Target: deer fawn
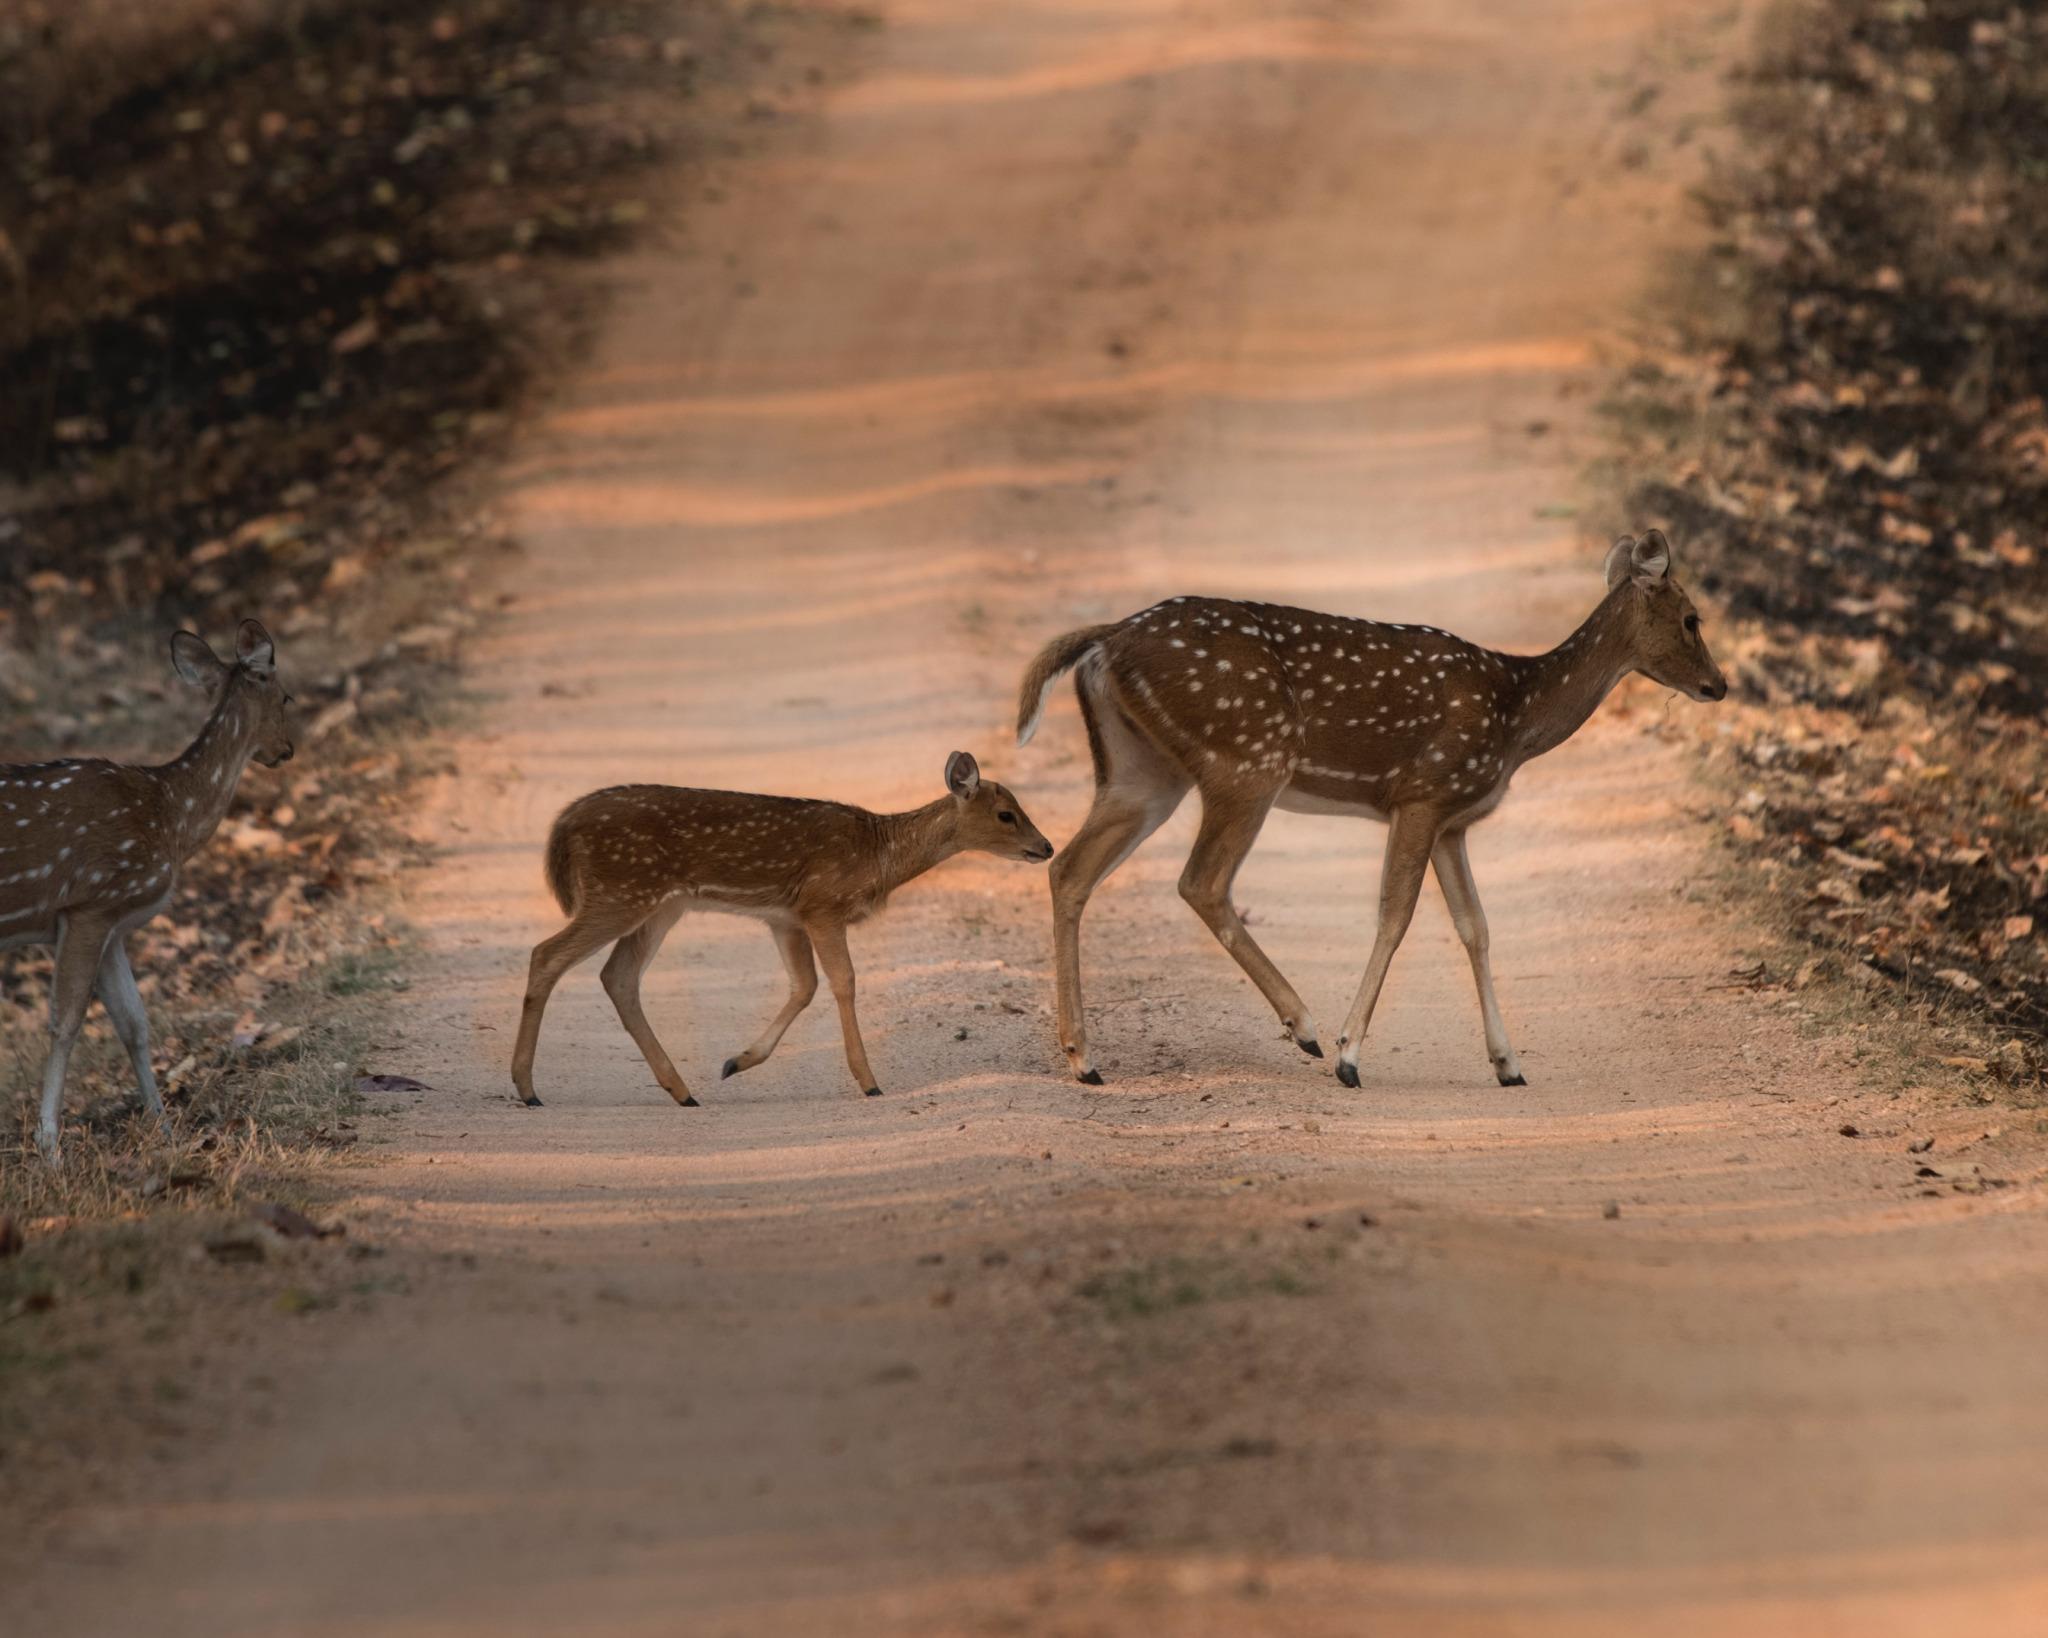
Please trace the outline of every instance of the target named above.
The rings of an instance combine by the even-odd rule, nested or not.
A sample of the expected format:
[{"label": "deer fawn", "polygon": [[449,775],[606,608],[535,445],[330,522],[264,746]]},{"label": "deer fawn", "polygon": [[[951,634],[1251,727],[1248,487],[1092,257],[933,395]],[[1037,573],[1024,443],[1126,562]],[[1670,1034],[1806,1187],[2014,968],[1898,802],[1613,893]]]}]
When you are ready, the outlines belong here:
[{"label": "deer fawn", "polygon": [[293,756],[286,709],[290,702],[277,677],[273,641],[258,621],[245,620],[238,631],[236,663],[224,664],[196,634],[180,630],[171,641],[173,668],[184,681],[211,693],[213,709],[196,739],[176,761],[151,768],[84,759],[0,768],[0,948],[43,942],[56,946],[50,1013],[51,1044],[42,1079],[38,1147],[52,1165],[59,1163],[59,1116],[67,1065],[90,998],[96,989],[131,1060],[146,1110],[166,1125],[163,1103],[151,1068],[147,1019],[124,943],[129,933],[159,912],[174,891],[179,865],[210,837],[228,808],[247,760],[275,767]]},{"label": "deer fawn", "polygon": [[698,1102],[658,1041],[641,1008],[640,980],[670,929],[686,910],[718,911],[756,917],[768,923],[790,977],[789,998],[755,1043],[722,1064],[721,1079],[763,1063],[816,993],[815,951],[837,1000],[849,1068],[866,1096],[880,1095],[859,1032],[846,928],[878,911],[895,889],[959,852],[977,850],[1039,863],[1054,852],[1005,786],[982,781],[974,757],[955,751],[944,768],[948,795],[911,812],[883,815],[833,802],[649,785],[602,789],[573,802],[554,822],[544,855],[546,880],[571,922],[534,949],[511,1074],[522,1102],[538,1106],[531,1070],[544,1008],[561,975],[605,944],[617,942],[601,973],[603,985],[658,1082],[682,1106]]},{"label": "deer fawn", "polygon": [[1389,824],[1374,947],[1339,1041],[1338,1079],[1355,1088],[1358,1056],[1381,986],[1432,863],[1475,975],[1489,1057],[1501,1085],[1527,1084],[1499,1012],[1488,961],[1488,931],[1469,866],[1465,831],[1497,807],[1516,768],[1574,734],[1622,677],[1635,670],[1704,702],[1723,699],[1728,685],[1706,649],[1694,605],[1672,576],[1669,543],[1657,530],[1617,540],[1606,560],[1607,593],[1586,621],[1557,648],[1535,657],[1495,653],[1430,627],[1375,623],[1266,604],[1178,597],[1118,623],[1075,631],[1046,646],[1024,676],[1018,742],[1032,737],[1055,679],[1072,668],[1090,742],[1097,790],[1089,817],[1052,866],[1058,1039],[1081,1082],[1102,1084],[1089,1056],[1080,991],[1079,926],[1090,892],[1173,812],[1192,785],[1202,792],[1202,822],[1179,891],[1273,1006],[1290,1037],[1310,1056],[1322,1057],[1317,1028],[1297,993],[1251,937],[1231,901],[1232,884],[1270,809],[1365,816]]}]

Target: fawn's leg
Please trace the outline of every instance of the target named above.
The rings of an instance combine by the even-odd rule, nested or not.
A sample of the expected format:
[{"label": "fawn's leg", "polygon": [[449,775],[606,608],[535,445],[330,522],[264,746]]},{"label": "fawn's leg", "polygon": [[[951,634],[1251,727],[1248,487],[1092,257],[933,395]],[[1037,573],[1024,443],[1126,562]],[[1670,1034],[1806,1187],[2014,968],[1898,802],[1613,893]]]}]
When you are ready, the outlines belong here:
[{"label": "fawn's leg", "polygon": [[564,973],[613,940],[623,938],[643,917],[643,913],[598,907],[582,909],[569,925],[533,949],[518,1035],[512,1062],[512,1077],[521,1102],[536,1107],[542,1102],[533,1091],[532,1068],[542,1017],[553,988]]},{"label": "fawn's leg", "polygon": [[741,1053],[726,1060],[721,1071],[721,1079],[757,1066],[771,1055],[791,1023],[811,1002],[817,990],[817,975],[810,936],[799,926],[778,926],[771,929],[789,977],[790,991],[786,1002],[759,1037]]},{"label": "fawn's leg", "polygon": [[106,918],[74,914],[63,917],[56,946],[50,1009],[51,1044],[43,1072],[37,1142],[44,1159],[53,1167],[60,1164],[59,1117],[68,1061],[93,991],[102,956],[114,924]]},{"label": "fawn's leg", "polygon": [[1291,1039],[1312,1057],[1322,1057],[1316,1025],[1298,994],[1249,933],[1230,899],[1235,877],[1269,813],[1275,792],[1249,796],[1204,790],[1202,823],[1179,884],[1180,893],[1272,1005]]},{"label": "fawn's leg", "polygon": [[1527,1085],[1519,1060],[1510,1044],[1498,1003],[1490,970],[1488,925],[1472,877],[1467,848],[1467,832],[1462,829],[1439,836],[1431,857],[1451,918],[1470,958],[1481,1007],[1487,1051],[1500,1085],[1511,1086]]},{"label": "fawn's leg", "polygon": [[1358,1086],[1358,1052],[1390,964],[1410,922],[1434,844],[1437,821],[1435,812],[1412,805],[1396,809],[1391,818],[1383,868],[1376,940],[1362,981],[1339,1041],[1338,1079],[1348,1087]]},{"label": "fawn's leg", "polygon": [[170,1127],[151,1062],[148,1019],[125,947],[125,936],[117,932],[108,939],[97,973],[97,989],[117,1035],[130,1056],[145,1109],[154,1118],[165,1135],[170,1136]]},{"label": "fawn's leg", "polygon": [[655,914],[619,942],[602,970],[601,981],[629,1034],[641,1051],[658,1082],[681,1107],[696,1107],[698,1103],[657,1038],[643,1011],[640,995],[642,976],[683,910],[680,904]]},{"label": "fawn's leg", "polygon": [[855,1008],[855,977],[843,925],[816,922],[807,924],[806,930],[838,1005],[848,1065],[865,1096],[879,1096],[879,1088],[869,1064],[860,1033]]}]

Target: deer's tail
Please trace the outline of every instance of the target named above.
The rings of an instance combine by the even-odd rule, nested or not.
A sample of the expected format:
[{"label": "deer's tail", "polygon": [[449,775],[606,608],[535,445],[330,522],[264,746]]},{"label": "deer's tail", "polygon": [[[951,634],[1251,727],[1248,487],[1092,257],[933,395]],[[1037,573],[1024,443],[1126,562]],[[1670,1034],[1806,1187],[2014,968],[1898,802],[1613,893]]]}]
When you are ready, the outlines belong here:
[{"label": "deer's tail", "polygon": [[1119,628],[1114,623],[1078,629],[1053,640],[1042,649],[1026,671],[1020,691],[1016,742],[1021,746],[1031,739],[1042,717],[1051,689],[1060,676],[1072,669]]},{"label": "deer's tail", "polygon": [[569,822],[572,808],[557,817],[548,836],[544,857],[544,872],[547,885],[564,912],[574,914],[574,895],[572,839],[573,827]]}]

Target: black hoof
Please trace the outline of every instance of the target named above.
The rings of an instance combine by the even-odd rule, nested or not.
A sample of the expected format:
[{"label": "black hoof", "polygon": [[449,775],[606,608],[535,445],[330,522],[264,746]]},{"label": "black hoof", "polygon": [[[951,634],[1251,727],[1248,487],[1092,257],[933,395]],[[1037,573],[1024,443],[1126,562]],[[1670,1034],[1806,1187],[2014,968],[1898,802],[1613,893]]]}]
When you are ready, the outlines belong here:
[{"label": "black hoof", "polygon": [[1352,1063],[1339,1059],[1336,1068],[1337,1079],[1347,1087],[1355,1089],[1360,1085],[1357,1069]]},{"label": "black hoof", "polygon": [[1312,1058],[1320,1059],[1325,1056],[1317,1040],[1311,1039],[1310,1040],[1297,1042],[1301,1049]]},{"label": "black hoof", "polygon": [[517,1099],[523,1107],[532,1108],[542,1107],[542,1100],[536,1095]]},{"label": "black hoof", "polygon": [[679,1107],[692,1108],[701,1106],[698,1100],[692,1094],[680,1100]]},{"label": "black hoof", "polygon": [[1525,1077],[1521,1075],[1510,1076],[1499,1076],[1501,1086],[1524,1086],[1528,1084]]},{"label": "black hoof", "polygon": [[871,1097],[879,1097],[881,1094],[881,1089],[877,1086],[871,1086],[864,1089],[864,1096]]},{"label": "black hoof", "polygon": [[1081,1084],[1092,1086],[1100,1086],[1104,1084],[1102,1077],[1097,1070],[1091,1068],[1085,1072],[1080,1074],[1077,1078]]},{"label": "black hoof", "polygon": [[721,1080],[728,1078],[741,1071],[736,1057],[731,1057],[723,1062],[720,1076]]}]

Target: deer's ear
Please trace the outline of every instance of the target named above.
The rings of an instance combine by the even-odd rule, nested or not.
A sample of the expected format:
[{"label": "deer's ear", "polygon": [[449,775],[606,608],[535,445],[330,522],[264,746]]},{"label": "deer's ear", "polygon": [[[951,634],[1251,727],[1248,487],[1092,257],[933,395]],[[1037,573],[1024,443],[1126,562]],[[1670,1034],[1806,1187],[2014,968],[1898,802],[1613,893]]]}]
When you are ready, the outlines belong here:
[{"label": "deer's ear", "polygon": [[171,654],[175,672],[186,683],[199,687],[209,687],[226,668],[202,637],[194,633],[181,630],[171,639]]},{"label": "deer's ear", "polygon": [[945,781],[948,789],[958,798],[965,799],[973,796],[980,785],[978,765],[973,755],[963,751],[956,751],[950,755],[945,768]]},{"label": "deer's ear", "polygon": [[1605,582],[1609,589],[1619,585],[1630,572],[1631,557],[1638,544],[1633,536],[1621,535],[1614,542],[1605,560],[1604,569]]},{"label": "deer's ear", "polygon": [[240,625],[237,636],[237,655],[240,662],[250,671],[260,674],[267,674],[275,670],[274,642],[260,622],[246,618]]},{"label": "deer's ear", "polygon": [[1653,529],[1646,531],[1631,552],[1631,570],[1639,578],[1654,582],[1668,577],[1671,565],[1671,554],[1668,541],[1661,530]]}]

